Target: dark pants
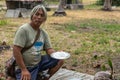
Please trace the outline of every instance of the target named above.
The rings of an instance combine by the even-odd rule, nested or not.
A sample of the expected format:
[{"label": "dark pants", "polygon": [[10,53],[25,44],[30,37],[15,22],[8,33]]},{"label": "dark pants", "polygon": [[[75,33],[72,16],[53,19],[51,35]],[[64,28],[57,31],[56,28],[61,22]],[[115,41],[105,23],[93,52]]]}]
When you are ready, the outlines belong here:
[{"label": "dark pants", "polygon": [[[52,68],[56,66],[59,60],[51,58],[49,55],[45,55],[41,57],[41,60],[38,65],[32,68],[27,67],[29,68],[27,68],[31,74],[31,80],[36,80],[37,78],[38,73],[48,69]],[[17,70],[16,71],[16,80],[20,80],[21,76],[21,70],[19,69]]]}]

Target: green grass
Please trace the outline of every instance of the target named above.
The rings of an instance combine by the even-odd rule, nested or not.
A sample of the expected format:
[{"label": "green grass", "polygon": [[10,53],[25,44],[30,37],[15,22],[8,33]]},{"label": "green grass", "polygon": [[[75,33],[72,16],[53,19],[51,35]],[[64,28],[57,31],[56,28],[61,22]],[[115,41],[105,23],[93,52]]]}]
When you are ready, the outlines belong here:
[{"label": "green grass", "polygon": [[6,20],[0,20],[0,26],[3,26],[8,24],[8,21]]},{"label": "green grass", "polygon": [[83,8],[87,9],[102,9],[103,6],[97,5],[94,3],[93,4],[87,5]]},{"label": "green grass", "polygon": [[109,31],[113,31],[120,30],[120,24],[114,21],[111,22],[109,21],[98,19],[92,19],[88,20],[81,21],[82,23],[80,25],[80,27],[90,27],[99,29]]},{"label": "green grass", "polygon": [[[119,35],[120,31],[120,24],[115,21],[110,21],[98,19],[87,19],[85,20],[80,21],[82,20],[80,20],[70,24],[65,24],[65,26],[61,27],[59,27],[59,29],[58,28],[57,26],[56,29],[61,31],[68,32],[68,33],[72,31],[75,31],[76,35],[72,34],[71,34],[69,38],[72,39],[76,39],[76,44],[80,46],[79,47],[75,45],[77,47],[75,48],[73,53],[76,53],[74,54],[79,55],[81,53],[91,53],[95,51],[102,52],[114,53],[119,52],[118,48],[116,48],[120,46],[120,37],[116,35]],[[79,38],[80,42],[81,41],[81,43],[79,42],[77,42]],[[113,41],[113,43],[109,42],[112,41]],[[110,49],[112,48],[113,50]],[[81,23],[78,23],[79,22]],[[71,47],[72,49],[72,46]]]},{"label": "green grass", "polygon": [[[79,20],[71,24],[65,24],[65,27],[60,27],[59,30],[67,32],[75,31],[76,35],[74,34],[70,34],[72,35],[68,38],[71,39],[69,40],[76,39],[76,45],[70,47],[69,50],[73,49],[72,50],[72,53],[76,54],[74,55],[86,54],[90,54],[95,52],[105,54],[103,53],[108,53],[110,57],[114,55],[112,54],[118,53],[120,52],[119,48],[116,47],[120,47],[120,37],[116,35],[119,35],[120,31],[120,24],[116,22],[118,21],[113,21],[97,19],[86,19],[84,20]],[[107,55],[105,55],[104,54],[104,59],[106,56],[109,56]],[[112,43],[110,42],[113,41]],[[75,49],[73,48],[76,47]],[[77,23],[77,27],[76,25]],[[101,59],[100,57],[99,59]],[[81,23],[78,23],[79,22]],[[63,43],[64,45],[64,42]],[[77,45],[79,46],[76,46]]]},{"label": "green grass", "polygon": [[75,24],[67,24],[65,27],[65,31],[70,31],[68,32],[73,31],[77,30],[77,26],[76,28]]}]

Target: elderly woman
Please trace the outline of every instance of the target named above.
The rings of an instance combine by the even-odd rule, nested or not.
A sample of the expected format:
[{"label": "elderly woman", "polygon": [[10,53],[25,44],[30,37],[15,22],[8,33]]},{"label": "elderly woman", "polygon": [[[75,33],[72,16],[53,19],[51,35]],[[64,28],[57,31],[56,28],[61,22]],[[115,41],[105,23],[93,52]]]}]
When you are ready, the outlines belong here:
[{"label": "elderly woman", "polygon": [[[30,23],[27,23],[21,26],[20,26],[15,35],[14,42],[13,50],[13,54],[16,60],[16,79],[14,80],[41,80],[39,79],[38,78],[38,74],[41,72],[45,70],[49,70],[47,71],[48,73],[46,74],[49,74],[49,77],[45,77],[44,80],[49,80],[50,77],[63,65],[63,61],[61,60],[54,59],[49,56],[52,53],[56,51],[52,48],[50,40],[48,35],[46,31],[41,28],[40,29],[41,24],[45,22],[47,19],[47,13],[45,7],[41,5],[36,5],[32,10],[30,16]],[[22,53],[22,49],[31,45],[32,44],[34,45],[26,51]],[[40,30],[40,35],[38,39],[34,42],[35,37],[39,30]],[[45,50],[47,54],[43,56],[42,54],[41,56],[41,51]]]}]

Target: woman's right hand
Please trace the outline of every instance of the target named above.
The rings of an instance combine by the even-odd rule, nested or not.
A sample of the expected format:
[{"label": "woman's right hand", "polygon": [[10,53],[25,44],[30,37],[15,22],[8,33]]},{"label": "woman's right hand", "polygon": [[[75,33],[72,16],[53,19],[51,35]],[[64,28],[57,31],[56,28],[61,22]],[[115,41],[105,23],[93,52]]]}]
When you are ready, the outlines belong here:
[{"label": "woman's right hand", "polygon": [[21,76],[21,80],[31,80],[31,76],[30,72],[26,69],[24,69],[23,71],[22,69]]}]

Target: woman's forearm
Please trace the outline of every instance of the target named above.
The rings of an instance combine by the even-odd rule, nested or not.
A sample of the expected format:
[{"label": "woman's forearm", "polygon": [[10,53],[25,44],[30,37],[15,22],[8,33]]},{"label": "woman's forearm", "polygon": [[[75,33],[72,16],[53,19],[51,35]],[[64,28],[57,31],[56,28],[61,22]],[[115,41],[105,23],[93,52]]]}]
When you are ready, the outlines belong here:
[{"label": "woman's forearm", "polygon": [[21,52],[22,48],[18,46],[15,46],[14,44],[13,50],[13,54],[16,60],[16,62],[21,69],[21,70],[25,70],[26,68],[26,67],[23,60]]}]

